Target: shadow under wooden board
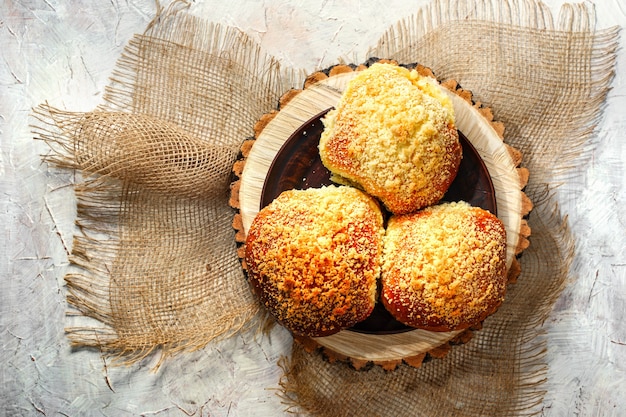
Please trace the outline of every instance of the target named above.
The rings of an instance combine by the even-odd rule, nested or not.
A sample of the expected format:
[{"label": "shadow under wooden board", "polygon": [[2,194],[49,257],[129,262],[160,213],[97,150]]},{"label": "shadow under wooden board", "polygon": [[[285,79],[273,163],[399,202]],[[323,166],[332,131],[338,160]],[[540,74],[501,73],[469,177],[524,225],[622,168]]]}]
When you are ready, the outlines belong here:
[{"label": "shadow under wooden board", "polygon": [[[336,105],[348,83],[362,66],[357,67],[342,65],[309,76],[303,90],[292,90],[284,95],[279,109],[264,116],[255,127],[255,138],[245,142],[242,148],[243,159],[237,162],[233,169],[238,179],[232,186],[231,205],[238,210],[233,223],[237,232],[236,241],[242,244],[252,221],[260,209],[286,189],[315,187],[331,184],[330,175],[319,159],[317,144],[323,128],[321,119],[325,113]],[[461,89],[454,80],[441,83],[446,87],[453,104],[464,156],[457,178],[444,197],[446,201],[465,201],[496,213],[503,222],[507,232],[507,265],[510,281],[515,280],[521,270],[517,258],[528,245],[529,228],[524,218],[532,208],[532,204],[522,191],[528,176],[526,168],[520,168],[521,154],[502,141],[503,126],[493,120],[490,110],[472,102],[470,93]],[[309,350],[320,349],[331,360],[347,360],[358,370],[370,362],[391,370],[403,362],[418,367],[427,356],[444,357],[452,343],[466,343],[476,328],[463,331],[437,332],[409,328],[391,318],[384,308],[378,307],[369,319],[353,328],[325,337],[311,338],[296,336],[296,340]],[[421,74],[432,76],[432,72],[423,66],[415,66]],[[243,246],[240,246],[240,257],[243,261]]]}]

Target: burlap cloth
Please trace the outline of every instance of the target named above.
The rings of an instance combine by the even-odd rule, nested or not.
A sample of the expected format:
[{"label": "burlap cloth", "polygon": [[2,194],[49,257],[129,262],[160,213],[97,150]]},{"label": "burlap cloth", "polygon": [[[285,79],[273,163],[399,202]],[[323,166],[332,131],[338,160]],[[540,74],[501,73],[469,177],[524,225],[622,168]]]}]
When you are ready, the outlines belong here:
[{"label": "burlap cloth", "polygon": [[[66,277],[68,302],[71,307],[67,334],[74,345],[92,347],[127,364],[159,351],[162,359],[173,353],[205,347],[210,341],[262,323],[257,303],[249,289],[237,257],[228,199],[232,168],[243,140],[251,136],[256,119],[275,108],[282,93],[303,83],[304,73],[283,68],[240,31],[191,17],[178,3],[158,16],[144,33],[132,38],[113,75],[102,105],[87,113],[74,113],[42,105],[33,111],[35,136],[48,142],[52,151],[45,158],[56,168],[76,170],[77,230],[71,253],[72,270]],[[505,141],[521,151],[531,176],[525,191],[536,206],[529,219],[532,244],[522,255],[522,274],[508,292],[505,304],[467,344],[454,347],[445,357],[425,363],[418,369],[402,365],[391,373],[377,367],[357,372],[344,363],[331,363],[294,345],[292,354],[283,360],[282,394],[289,410],[307,414],[335,416],[388,415],[497,416],[535,414],[543,398],[542,383],[546,375],[545,344],[540,327],[566,280],[574,243],[550,191],[565,178],[576,178],[575,166],[584,163],[613,73],[618,28],[597,30],[591,5],[564,5],[557,22],[539,1],[438,1],[433,3],[389,29],[369,55],[428,65],[440,79],[455,79],[506,125]]]}]

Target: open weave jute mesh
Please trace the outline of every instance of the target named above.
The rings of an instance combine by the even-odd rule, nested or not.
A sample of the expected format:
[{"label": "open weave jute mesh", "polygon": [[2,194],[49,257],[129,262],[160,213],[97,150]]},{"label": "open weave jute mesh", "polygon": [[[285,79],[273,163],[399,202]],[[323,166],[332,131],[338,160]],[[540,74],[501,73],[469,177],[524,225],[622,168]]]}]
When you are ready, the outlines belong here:
[{"label": "open weave jute mesh", "polygon": [[183,3],[177,3],[157,17],[145,32],[131,39],[113,74],[102,105],[88,113],[67,112],[43,104],[35,110],[37,136],[50,144],[49,162],[63,168],[77,170],[84,177],[76,185],[78,229],[70,258],[74,268],[66,277],[69,304],[83,316],[97,320],[77,323],[66,328],[69,337],[76,346],[92,346],[123,363],[132,363],[158,350],[163,358],[182,350],[197,349],[218,337],[226,337],[245,327],[258,312],[258,303],[250,291],[237,257],[232,226],[232,209],[228,204],[231,171],[243,139],[249,135],[257,118],[274,108],[280,94],[293,84],[292,76],[240,31],[204,21],[183,12]]},{"label": "open weave jute mesh", "polygon": [[[231,221],[233,213],[228,204],[230,172],[242,141],[251,136],[256,119],[275,108],[282,93],[303,83],[304,77],[283,68],[240,31],[194,18],[177,6],[157,17],[144,33],[133,38],[119,61],[101,106],[88,113],[73,113],[43,105],[34,110],[36,136],[50,144],[49,163],[80,173],[76,186],[78,228],[71,254],[73,269],[66,277],[69,304],[88,320],[68,327],[68,336],[77,346],[92,346],[129,364],[157,350],[164,357],[183,350],[200,348],[216,338],[229,336],[245,326],[263,322],[238,260]],[[331,362],[296,345],[282,363],[285,371],[281,386],[286,409],[303,414],[330,416],[493,416],[535,414],[543,397],[545,340],[539,328],[567,279],[574,243],[550,191],[565,179],[576,181],[575,166],[586,163],[592,135],[612,78],[618,34],[617,28],[597,30],[592,5],[564,5],[556,21],[544,4],[535,0],[437,0],[389,28],[369,54],[406,63],[419,62],[431,68],[439,79],[455,79],[506,125],[505,141],[522,152],[531,176],[525,191],[535,205],[529,219],[532,243],[521,258],[522,274],[508,290],[506,301],[469,343],[452,348],[444,358],[430,360],[418,368],[402,365],[390,373],[379,367],[357,371],[342,362]]]}]

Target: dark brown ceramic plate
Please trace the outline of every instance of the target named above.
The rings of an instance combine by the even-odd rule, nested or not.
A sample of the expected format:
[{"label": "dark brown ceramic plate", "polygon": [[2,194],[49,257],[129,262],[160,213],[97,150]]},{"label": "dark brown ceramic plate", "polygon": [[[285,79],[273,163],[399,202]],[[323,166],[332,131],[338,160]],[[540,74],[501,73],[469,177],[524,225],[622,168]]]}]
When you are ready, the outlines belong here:
[{"label": "dark brown ceramic plate", "polygon": [[[264,183],[261,198],[261,208],[266,206],[285,190],[315,188],[332,184],[330,173],[323,165],[320,159],[318,149],[319,139],[324,128],[322,119],[330,108],[313,117],[294,132],[283,145],[272,162]],[[463,157],[456,177],[441,201],[464,201],[497,214],[495,191],[487,168],[476,150],[465,136],[459,130],[459,136],[463,152]],[[370,317],[354,326],[351,330],[374,334],[385,334],[402,332],[412,329],[395,320],[379,302]]]}]

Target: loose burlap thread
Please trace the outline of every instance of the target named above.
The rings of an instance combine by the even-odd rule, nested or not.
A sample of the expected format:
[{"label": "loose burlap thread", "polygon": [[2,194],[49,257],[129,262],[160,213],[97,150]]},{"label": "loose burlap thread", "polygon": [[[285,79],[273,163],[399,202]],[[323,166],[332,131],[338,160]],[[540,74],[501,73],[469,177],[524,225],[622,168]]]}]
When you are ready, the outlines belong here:
[{"label": "loose burlap thread", "polygon": [[[92,346],[129,364],[159,349],[163,357],[183,350],[199,348],[218,337],[227,337],[251,322],[259,310],[239,266],[231,225],[232,212],[228,204],[229,171],[242,141],[250,136],[256,119],[274,108],[281,94],[304,81],[261,52],[256,44],[237,30],[206,23],[175,8],[156,18],[145,33],[131,39],[106,91],[104,104],[91,113],[71,113],[43,105],[35,110],[37,136],[49,143],[52,151],[46,160],[62,168],[78,170],[83,178],[76,184],[78,229],[71,255],[73,270],[66,276],[69,304],[96,323],[68,327],[68,335],[76,346]],[[428,65],[440,79],[455,78],[506,125],[505,141],[522,151],[531,175],[526,191],[536,206],[530,217],[532,245],[522,254],[522,276],[509,288],[505,304],[466,345],[455,346],[444,359],[434,359],[415,369],[404,365],[389,373],[378,367],[357,372],[344,363],[331,363],[294,345],[292,356],[283,359],[282,395],[290,411],[326,416],[394,415],[463,416],[536,414],[543,397],[545,341],[539,329],[566,280],[574,243],[550,191],[563,179],[574,180],[572,167],[584,162],[611,78],[617,39],[617,29],[595,30],[593,9],[588,5],[565,5],[556,24],[544,4],[535,0],[503,1],[437,0],[387,31],[370,55]]]}]

